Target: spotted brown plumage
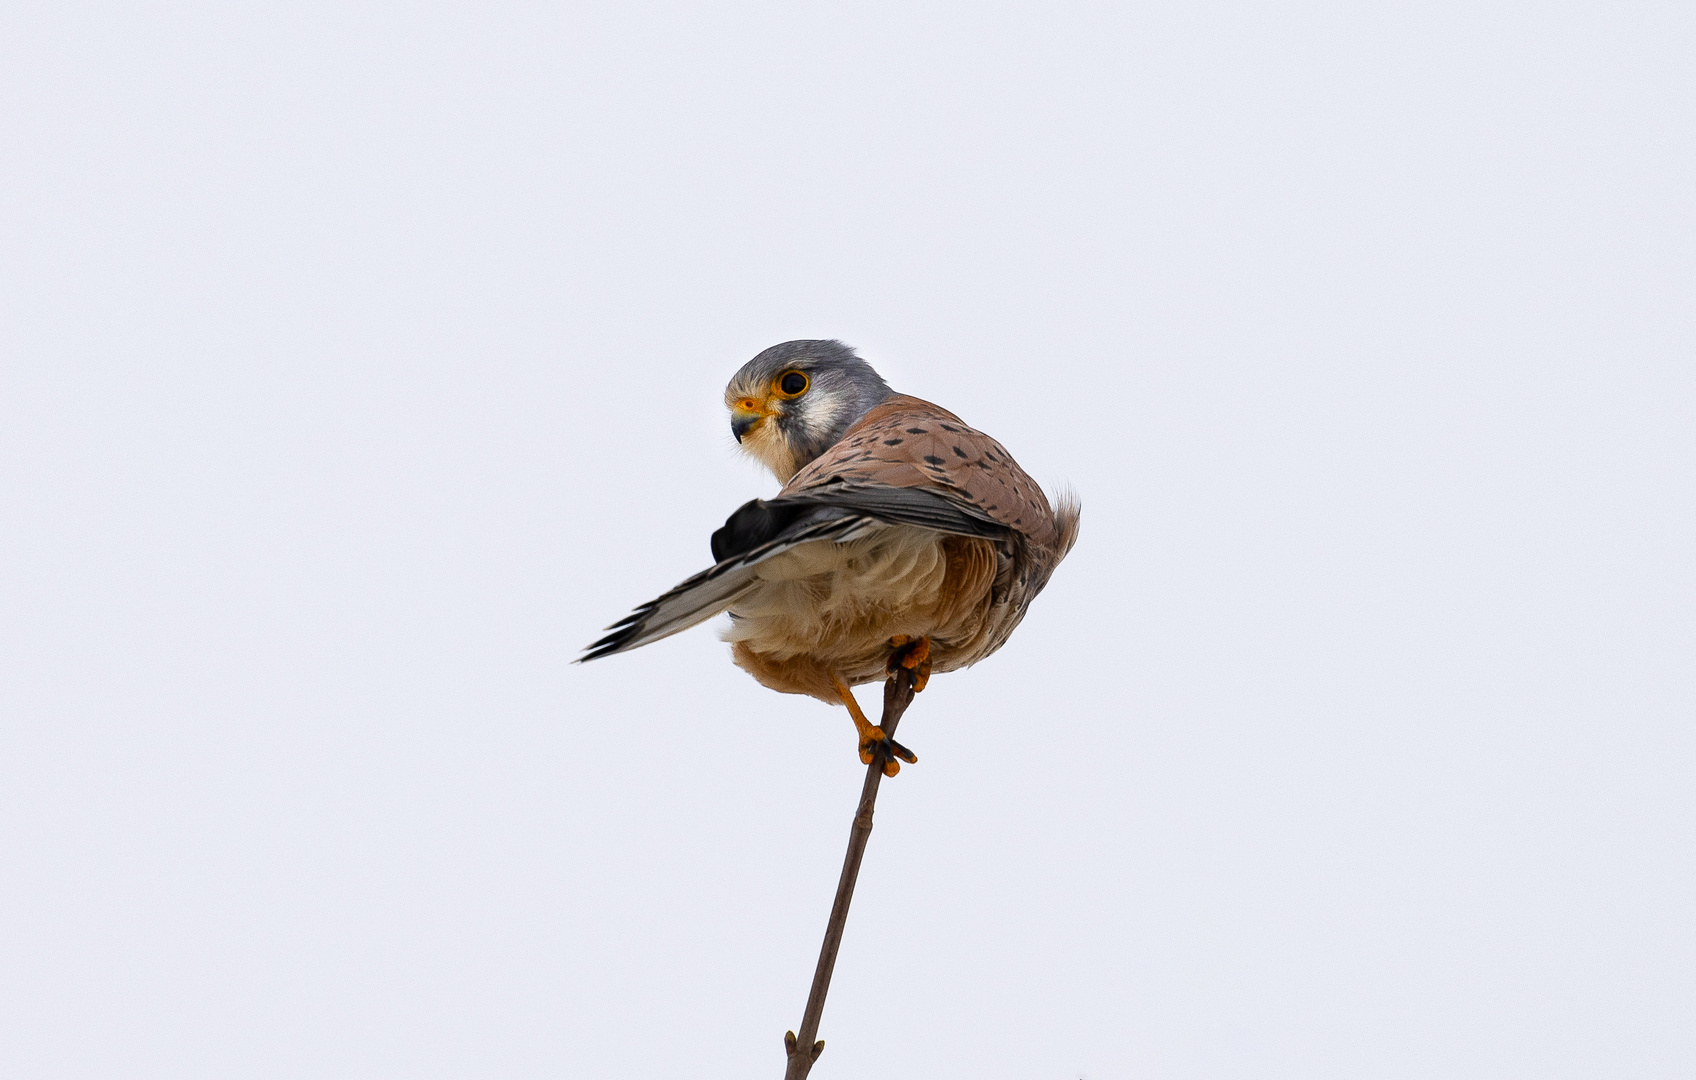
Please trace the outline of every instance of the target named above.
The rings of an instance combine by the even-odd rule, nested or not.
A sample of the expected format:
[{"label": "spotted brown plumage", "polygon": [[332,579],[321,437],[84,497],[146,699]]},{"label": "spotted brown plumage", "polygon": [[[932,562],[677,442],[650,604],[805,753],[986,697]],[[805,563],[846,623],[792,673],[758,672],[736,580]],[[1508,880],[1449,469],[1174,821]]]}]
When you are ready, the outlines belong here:
[{"label": "spotted brown plumage", "polygon": [[1054,547],[1059,527],[1045,494],[996,440],[971,428],[948,410],[914,397],[894,393],[845,432],[843,439],[798,472],[779,496],[819,489],[835,483],[870,484],[907,488],[930,488],[951,501],[1018,531],[1039,545]]},{"label": "spotted brown plumage", "polygon": [[768,349],[738,372],[725,392],[738,442],[769,466],[785,485],[775,498],[746,503],[711,537],[715,565],[633,612],[586,651],[583,661],[627,651],[728,611],[733,659],[766,687],[847,705],[861,734],[862,760],[881,733],[861,716],[847,687],[883,679],[889,663],[920,665],[921,675],[957,670],[987,657],[1004,643],[1078,536],[1077,501],[1063,496],[1057,510],[1001,444],[937,405],[891,391],[867,364],[838,342],[801,341]]}]

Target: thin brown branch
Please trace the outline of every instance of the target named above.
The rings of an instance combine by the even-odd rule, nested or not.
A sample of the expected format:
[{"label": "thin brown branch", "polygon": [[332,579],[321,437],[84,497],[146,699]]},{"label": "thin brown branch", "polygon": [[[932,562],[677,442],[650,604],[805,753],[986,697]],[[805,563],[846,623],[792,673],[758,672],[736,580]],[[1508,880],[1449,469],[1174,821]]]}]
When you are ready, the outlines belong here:
[{"label": "thin brown branch", "polygon": [[862,858],[872,829],[875,804],[887,754],[886,744],[894,737],[898,723],[914,696],[914,671],[899,666],[885,683],[883,712],[880,724],[886,736],[869,766],[851,831],[847,852],[799,1033],[786,1032],[785,1042],[788,1058],[785,1080],[805,1080],[825,1045],[823,1041],[815,1041]]}]

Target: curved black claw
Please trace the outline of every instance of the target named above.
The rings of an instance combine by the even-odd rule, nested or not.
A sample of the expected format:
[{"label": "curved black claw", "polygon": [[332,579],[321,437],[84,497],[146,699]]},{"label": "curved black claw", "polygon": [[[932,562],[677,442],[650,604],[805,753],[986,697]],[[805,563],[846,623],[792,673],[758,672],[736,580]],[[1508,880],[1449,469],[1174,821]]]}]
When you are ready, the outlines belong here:
[{"label": "curved black claw", "polygon": [[881,727],[873,726],[859,745],[861,763],[870,764],[876,760],[881,760],[886,775],[893,776],[899,772],[900,766],[896,759],[915,765],[918,760],[915,753],[898,742],[886,736]]}]

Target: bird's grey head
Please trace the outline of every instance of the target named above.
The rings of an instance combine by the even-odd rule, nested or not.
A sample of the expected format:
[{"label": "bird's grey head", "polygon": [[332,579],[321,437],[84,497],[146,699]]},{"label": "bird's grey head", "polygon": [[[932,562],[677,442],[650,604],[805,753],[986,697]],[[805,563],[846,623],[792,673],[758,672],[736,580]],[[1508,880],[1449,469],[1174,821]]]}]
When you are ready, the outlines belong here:
[{"label": "bird's grey head", "polygon": [[835,340],[796,340],[770,347],[745,364],[728,383],[725,399],[730,410],[732,431],[742,448],[768,466],[785,484],[803,467],[837,442],[851,425],[893,393],[880,376],[849,347]]}]

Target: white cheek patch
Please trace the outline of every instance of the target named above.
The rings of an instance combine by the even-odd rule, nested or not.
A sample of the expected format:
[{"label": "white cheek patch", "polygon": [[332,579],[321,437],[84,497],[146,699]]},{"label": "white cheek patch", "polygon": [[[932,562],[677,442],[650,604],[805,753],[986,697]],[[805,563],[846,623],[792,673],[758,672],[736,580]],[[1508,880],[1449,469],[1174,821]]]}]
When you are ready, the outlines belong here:
[{"label": "white cheek patch", "polygon": [[[839,396],[822,396],[808,403],[803,418],[807,441],[812,442],[828,432],[834,430],[847,411],[848,403]],[[826,447],[818,447],[821,452]]]}]

